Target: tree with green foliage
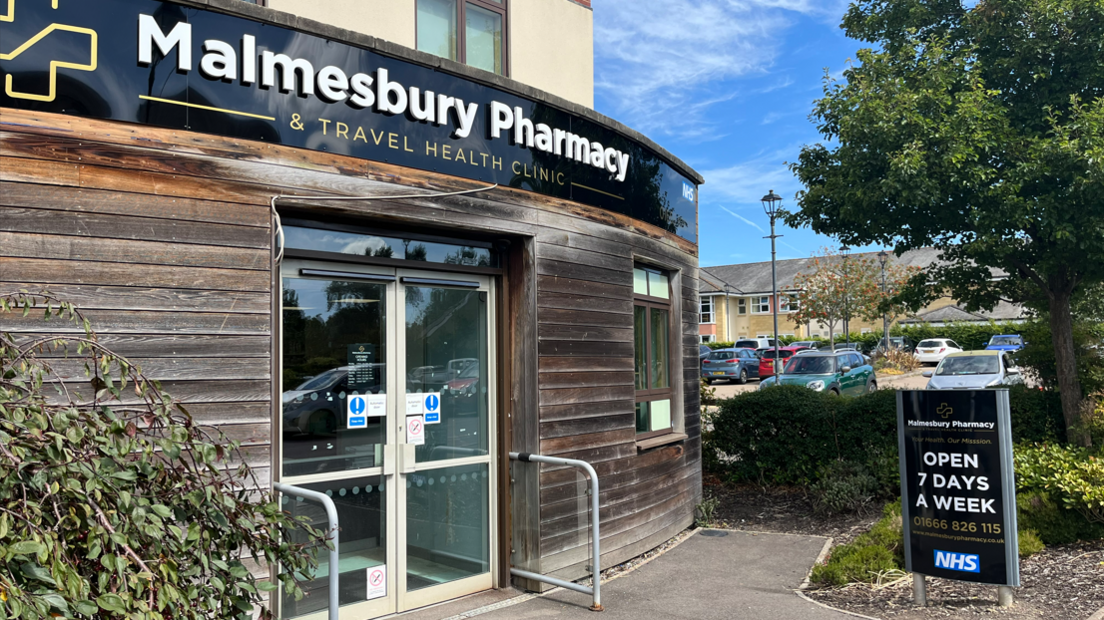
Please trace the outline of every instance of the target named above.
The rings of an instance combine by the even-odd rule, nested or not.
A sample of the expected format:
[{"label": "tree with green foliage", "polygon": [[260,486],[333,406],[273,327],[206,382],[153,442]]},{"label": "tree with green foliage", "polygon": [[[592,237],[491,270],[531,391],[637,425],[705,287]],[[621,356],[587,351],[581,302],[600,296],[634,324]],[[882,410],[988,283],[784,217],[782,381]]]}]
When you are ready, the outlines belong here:
[{"label": "tree with green foliage", "polygon": [[841,25],[848,35],[875,46],[858,52],[858,63],[846,70],[844,83],[826,79],[825,96],[816,102],[813,114],[827,143],[805,147],[792,168],[806,188],[798,196],[799,209],[785,218],[790,227],[806,226],[854,246],[874,243],[894,246],[897,253],[930,245],[942,250],[942,260],[914,280],[914,302],[949,294],[971,309],[992,308],[1002,299],[1018,303],[1040,297],[1046,300],[1055,353],[1056,374],[1070,441],[1084,445],[1092,444],[1074,350],[1071,302],[1079,291],[1104,281],[1104,5],[1096,0],[856,0]]},{"label": "tree with green foliage", "polygon": [[[303,595],[295,577],[311,574],[317,566],[314,555],[325,535],[284,512],[271,492],[262,487],[245,462],[238,443],[197,422],[138,367],[104,346],[76,307],[50,295],[19,292],[0,296],[0,357],[0,619],[81,618],[191,619],[273,617],[263,597],[284,585],[286,594],[300,599]],[[284,568],[274,580],[266,577],[271,566]],[[40,312],[52,326],[31,323]],[[50,330],[74,335],[35,335]]]}]

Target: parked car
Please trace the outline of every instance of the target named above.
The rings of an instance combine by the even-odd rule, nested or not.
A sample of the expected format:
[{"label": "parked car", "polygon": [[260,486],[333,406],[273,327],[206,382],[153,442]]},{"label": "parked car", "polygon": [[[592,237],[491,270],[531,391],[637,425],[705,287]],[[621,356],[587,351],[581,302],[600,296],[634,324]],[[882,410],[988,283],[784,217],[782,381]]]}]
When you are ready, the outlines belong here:
[{"label": "parked car", "polygon": [[[900,350],[911,353],[915,351],[916,345],[908,336],[889,337],[889,350]],[[880,353],[886,351],[885,339],[881,338],[874,350]]]},{"label": "parked car", "polygon": [[1017,335],[995,335],[990,340],[985,349],[991,351],[1003,351],[1012,352],[1021,350],[1025,344],[1021,336]]},{"label": "parked car", "polygon": [[702,360],[701,367],[701,375],[708,384],[721,379],[746,384],[749,378],[759,378],[759,361],[754,351],[750,349],[738,349],[732,348],[712,351],[706,359]]},{"label": "parked car", "polygon": [[1023,384],[1023,378],[1020,370],[1007,352],[986,350],[984,351],[966,351],[949,355],[942,360],[934,371],[924,371],[923,376],[930,378],[926,390],[981,389]]},{"label": "parked car", "polygon": [[950,354],[962,352],[963,350],[957,343],[949,339],[938,338],[922,340],[915,348],[914,355],[918,362],[923,363],[937,364]]},{"label": "parked car", "polygon": [[[872,362],[870,356],[863,351],[860,343],[835,343],[835,352],[852,351],[861,355],[866,364],[871,364]],[[816,350],[819,352],[832,352],[831,344],[823,344]]]},{"label": "parked car", "polygon": [[[764,351],[760,357],[758,375],[761,379],[773,376],[775,373],[775,349],[771,348]],[[781,360],[783,364],[798,352],[805,348],[792,346],[782,347],[777,350],[777,355]]]},{"label": "parked car", "polygon": [[794,356],[787,363],[783,375],[764,379],[760,383],[759,390],[778,384],[780,379],[782,385],[801,385],[813,390],[851,397],[876,390],[877,384],[873,367],[864,360],[859,352],[846,350],[841,352],[833,353],[819,352]]},{"label": "parked car", "polygon": [[[732,346],[737,349],[746,348],[756,350],[769,348],[773,348],[775,345],[775,340],[772,338],[756,338],[752,339],[741,339],[736,341]],[[778,346],[782,346],[780,342]]]},{"label": "parked car", "polygon": [[712,351],[710,347],[704,344],[699,344],[699,362],[706,359]]},{"label": "parked car", "polygon": [[816,348],[820,344],[816,341],[797,341],[792,343],[788,346],[801,347],[808,349]]}]

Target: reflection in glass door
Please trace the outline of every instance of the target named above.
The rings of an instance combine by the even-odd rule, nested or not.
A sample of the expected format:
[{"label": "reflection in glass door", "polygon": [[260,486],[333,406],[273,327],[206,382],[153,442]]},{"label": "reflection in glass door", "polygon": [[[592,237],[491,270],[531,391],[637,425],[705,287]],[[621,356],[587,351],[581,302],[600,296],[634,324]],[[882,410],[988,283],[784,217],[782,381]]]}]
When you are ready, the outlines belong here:
[{"label": "reflection in glass door", "polygon": [[491,541],[490,448],[489,368],[488,307],[489,290],[479,282],[456,277],[434,281],[405,275],[401,277],[405,334],[400,353],[407,373],[405,392],[412,405],[407,421],[424,420],[424,444],[414,447],[415,465],[400,491],[405,509],[405,522],[400,536],[405,537],[404,595],[400,603],[400,612],[464,593],[491,587],[490,560]]},{"label": "reflection in glass door", "polygon": [[[488,278],[320,263],[287,261],[283,266],[281,481],[326,493],[337,505],[341,525],[340,598],[342,617],[361,620],[416,608],[492,587],[494,473],[492,469],[494,372],[491,291]],[[306,599],[282,601],[282,618],[323,619],[328,593],[325,551],[319,548],[320,571],[305,585]],[[292,514],[307,516],[318,528],[326,528],[325,512],[319,504],[285,495],[282,506]],[[360,401],[376,404],[359,410]],[[372,586],[382,574],[385,584]]]}]

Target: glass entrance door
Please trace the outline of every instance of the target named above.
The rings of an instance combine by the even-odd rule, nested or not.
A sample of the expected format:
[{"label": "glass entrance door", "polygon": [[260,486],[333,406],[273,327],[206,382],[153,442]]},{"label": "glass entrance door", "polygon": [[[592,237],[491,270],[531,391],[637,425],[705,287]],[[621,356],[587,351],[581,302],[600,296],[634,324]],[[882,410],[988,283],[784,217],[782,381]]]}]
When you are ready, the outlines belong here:
[{"label": "glass entrance door", "polygon": [[[366,619],[412,609],[493,587],[492,566],[494,540],[493,401],[495,372],[491,282],[485,277],[307,261],[287,261],[282,267],[282,358],[281,481],[326,493],[337,505],[341,526],[340,599],[342,618]],[[306,599],[282,599],[282,618],[323,618],[328,594],[326,552],[319,548],[320,572],[305,584]],[[286,511],[307,516],[320,529],[326,528],[325,513],[320,505],[291,496],[281,498]]]}]

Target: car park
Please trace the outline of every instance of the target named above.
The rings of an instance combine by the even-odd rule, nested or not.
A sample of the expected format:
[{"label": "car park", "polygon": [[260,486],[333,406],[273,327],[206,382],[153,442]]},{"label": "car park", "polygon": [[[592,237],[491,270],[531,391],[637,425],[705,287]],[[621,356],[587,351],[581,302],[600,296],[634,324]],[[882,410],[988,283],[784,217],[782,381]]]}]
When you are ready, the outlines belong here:
[{"label": "car park", "polygon": [[950,354],[962,352],[963,350],[954,340],[943,338],[923,339],[915,348],[914,355],[918,362],[922,364],[937,364]]},{"label": "car park", "polygon": [[744,384],[751,378],[759,378],[759,361],[754,351],[750,349],[739,349],[732,348],[713,351],[701,364],[701,375],[708,385],[715,381],[722,380]]},{"label": "car park", "polygon": [[926,387],[929,390],[966,390],[1005,387],[1024,383],[1022,374],[1009,353],[1001,351],[986,351],[966,351],[952,354],[945,357],[934,371],[924,371],[923,376],[930,379]]},{"label": "car park", "polygon": [[877,383],[873,367],[866,363],[861,354],[855,351],[846,350],[835,353],[821,352],[793,356],[786,365],[784,374],[762,380],[758,389],[766,389],[775,385],[800,385],[813,390],[851,397],[877,390]]},{"label": "car park", "polygon": [[1021,336],[1017,335],[994,335],[986,346],[986,350],[993,351],[1000,351],[1013,352],[1021,350],[1025,344]]}]

